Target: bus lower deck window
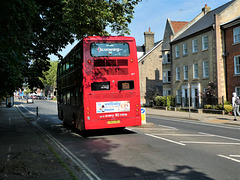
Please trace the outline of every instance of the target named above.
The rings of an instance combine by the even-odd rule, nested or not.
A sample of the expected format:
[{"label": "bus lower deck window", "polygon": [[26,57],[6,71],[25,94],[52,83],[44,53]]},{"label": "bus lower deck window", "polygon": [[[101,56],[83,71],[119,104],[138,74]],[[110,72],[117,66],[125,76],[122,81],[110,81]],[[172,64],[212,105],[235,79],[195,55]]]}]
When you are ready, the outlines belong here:
[{"label": "bus lower deck window", "polygon": [[93,91],[106,90],[110,90],[110,82],[95,82],[91,84],[91,90]]}]

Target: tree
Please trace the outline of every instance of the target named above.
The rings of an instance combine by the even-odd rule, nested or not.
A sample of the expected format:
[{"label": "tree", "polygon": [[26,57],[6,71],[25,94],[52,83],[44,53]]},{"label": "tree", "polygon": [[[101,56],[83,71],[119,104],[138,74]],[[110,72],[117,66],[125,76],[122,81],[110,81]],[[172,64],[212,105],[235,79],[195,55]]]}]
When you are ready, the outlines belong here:
[{"label": "tree", "polygon": [[58,52],[62,50],[69,42],[73,43],[74,39],[80,39],[85,36],[90,35],[107,35],[106,28],[107,26],[111,27],[112,31],[122,35],[129,33],[128,25],[133,17],[134,7],[142,0],[83,0],[79,1],[71,0],[10,0],[1,2],[0,11],[0,62],[1,66],[0,73],[0,83],[3,87],[0,91],[0,97],[12,92],[20,86],[25,79],[31,87],[37,86],[42,87],[43,83],[37,79],[43,76],[42,72],[48,70],[50,63],[48,57],[49,54],[54,54],[62,58]]},{"label": "tree", "polygon": [[56,86],[57,75],[57,71],[58,61],[50,61],[50,67],[48,71],[43,72],[43,77],[41,77],[39,78],[43,84],[45,89],[47,90],[45,91],[49,91],[53,90]]}]

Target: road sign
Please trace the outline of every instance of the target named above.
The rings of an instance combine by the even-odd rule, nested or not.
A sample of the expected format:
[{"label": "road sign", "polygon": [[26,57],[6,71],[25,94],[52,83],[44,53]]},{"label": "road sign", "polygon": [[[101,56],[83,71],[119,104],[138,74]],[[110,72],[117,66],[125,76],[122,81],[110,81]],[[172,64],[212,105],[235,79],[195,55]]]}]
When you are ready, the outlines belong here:
[{"label": "road sign", "polygon": [[146,124],[146,109],[145,108],[141,108],[141,116],[142,124]]}]

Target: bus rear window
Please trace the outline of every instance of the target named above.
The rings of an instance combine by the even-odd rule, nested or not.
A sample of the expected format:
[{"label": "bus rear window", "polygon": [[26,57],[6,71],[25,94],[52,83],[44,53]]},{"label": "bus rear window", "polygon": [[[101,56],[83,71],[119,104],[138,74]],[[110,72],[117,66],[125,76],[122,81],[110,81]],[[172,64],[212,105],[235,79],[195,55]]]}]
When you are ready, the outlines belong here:
[{"label": "bus rear window", "polygon": [[126,43],[92,43],[91,46],[91,56],[96,57],[125,57],[129,56],[130,52],[129,49],[129,45]]},{"label": "bus rear window", "polygon": [[93,91],[106,90],[110,90],[110,82],[95,82],[91,84],[91,90]]},{"label": "bus rear window", "polygon": [[118,84],[118,90],[130,90],[134,89],[134,81],[119,81]]}]

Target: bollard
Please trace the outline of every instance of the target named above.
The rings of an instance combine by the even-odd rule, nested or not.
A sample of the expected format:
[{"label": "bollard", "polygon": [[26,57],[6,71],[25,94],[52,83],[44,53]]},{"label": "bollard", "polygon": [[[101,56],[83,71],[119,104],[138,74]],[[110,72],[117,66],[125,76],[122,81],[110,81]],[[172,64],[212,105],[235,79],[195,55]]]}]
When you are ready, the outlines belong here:
[{"label": "bollard", "polygon": [[38,107],[36,107],[36,115],[38,118]]}]

